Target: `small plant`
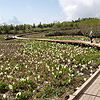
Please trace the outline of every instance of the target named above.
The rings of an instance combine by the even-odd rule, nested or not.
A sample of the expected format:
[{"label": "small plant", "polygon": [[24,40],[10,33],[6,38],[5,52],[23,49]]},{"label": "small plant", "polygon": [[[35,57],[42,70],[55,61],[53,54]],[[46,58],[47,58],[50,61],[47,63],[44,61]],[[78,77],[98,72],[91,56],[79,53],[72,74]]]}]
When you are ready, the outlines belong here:
[{"label": "small plant", "polygon": [[33,92],[33,88],[31,86],[30,91]]},{"label": "small plant", "polygon": [[22,93],[20,94],[22,95],[17,95],[17,99],[20,100],[27,100],[27,99],[24,92]]},{"label": "small plant", "polygon": [[28,100],[32,95],[32,93],[28,92],[30,93],[26,92],[22,92],[19,96],[19,93],[17,96],[17,100]]},{"label": "small plant", "polygon": [[28,83],[32,86],[33,85],[33,81],[32,80],[28,80]]},{"label": "small plant", "polygon": [[40,92],[36,94],[36,98],[41,98],[43,94],[43,92]]},{"label": "small plant", "polygon": [[0,92],[4,92],[7,91],[7,84],[3,82],[1,82],[0,85]]},{"label": "small plant", "polygon": [[14,93],[17,92],[17,87],[15,86],[13,86],[13,91]]},{"label": "small plant", "polygon": [[47,98],[51,97],[51,95],[55,93],[55,90],[53,86],[52,87],[50,86],[46,87],[45,86],[43,93],[43,98]]},{"label": "small plant", "polygon": [[2,95],[0,95],[0,100],[2,100]]}]

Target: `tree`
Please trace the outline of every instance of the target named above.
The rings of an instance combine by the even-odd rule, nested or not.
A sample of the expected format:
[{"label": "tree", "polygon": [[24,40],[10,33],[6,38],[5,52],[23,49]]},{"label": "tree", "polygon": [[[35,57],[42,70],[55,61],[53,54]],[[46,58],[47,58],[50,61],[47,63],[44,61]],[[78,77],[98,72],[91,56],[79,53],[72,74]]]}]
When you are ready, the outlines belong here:
[{"label": "tree", "polygon": [[33,25],[33,28],[35,28],[35,22]]},{"label": "tree", "polygon": [[14,30],[14,27],[11,23],[10,28],[10,30]]},{"label": "tree", "polygon": [[43,28],[41,22],[40,23],[38,26],[39,28]]}]

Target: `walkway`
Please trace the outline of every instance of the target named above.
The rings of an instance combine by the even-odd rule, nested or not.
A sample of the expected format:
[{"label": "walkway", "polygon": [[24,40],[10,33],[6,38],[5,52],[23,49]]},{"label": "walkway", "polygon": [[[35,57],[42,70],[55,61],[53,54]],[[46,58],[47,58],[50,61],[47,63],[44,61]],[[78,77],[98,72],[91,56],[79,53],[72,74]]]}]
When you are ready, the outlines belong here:
[{"label": "walkway", "polygon": [[84,84],[67,100],[100,100],[100,69],[98,69]]},{"label": "walkway", "polygon": [[92,46],[100,48],[100,43],[90,43],[90,41],[86,41],[76,40],[61,40],[47,39],[37,39],[27,38],[19,37],[15,36],[15,38],[20,39],[29,39],[39,41],[46,41],[51,42],[64,43],[76,44],[81,45]]}]

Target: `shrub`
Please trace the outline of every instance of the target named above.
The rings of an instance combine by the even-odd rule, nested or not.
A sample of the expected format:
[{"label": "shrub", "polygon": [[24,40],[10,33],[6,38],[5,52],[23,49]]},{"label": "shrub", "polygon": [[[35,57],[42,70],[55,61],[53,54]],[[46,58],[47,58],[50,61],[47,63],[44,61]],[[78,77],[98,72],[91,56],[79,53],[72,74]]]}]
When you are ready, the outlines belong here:
[{"label": "shrub", "polygon": [[93,37],[100,38],[100,30],[96,31],[94,33],[95,36]]},{"label": "shrub", "polygon": [[60,31],[51,32],[51,33],[44,35],[47,36],[57,36],[70,35],[82,35],[82,33],[80,29],[74,29],[72,30]]}]

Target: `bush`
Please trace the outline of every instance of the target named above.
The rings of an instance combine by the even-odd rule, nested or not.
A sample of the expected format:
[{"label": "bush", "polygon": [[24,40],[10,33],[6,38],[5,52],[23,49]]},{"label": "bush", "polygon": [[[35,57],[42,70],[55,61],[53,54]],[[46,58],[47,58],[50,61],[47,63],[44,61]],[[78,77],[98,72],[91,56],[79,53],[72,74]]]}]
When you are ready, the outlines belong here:
[{"label": "bush", "polygon": [[44,35],[47,36],[57,36],[70,35],[82,35],[82,33],[80,29],[75,29],[71,30],[61,31],[57,31]]},{"label": "bush", "polygon": [[9,34],[14,34],[15,32],[15,30],[11,30],[10,29]]},{"label": "bush", "polygon": [[98,30],[94,32],[94,34],[95,36],[93,37],[100,38],[100,30]]},{"label": "bush", "polygon": [[2,31],[0,29],[0,34],[2,34]]},{"label": "bush", "polygon": [[66,32],[64,31],[57,31],[53,32],[52,34],[52,32],[48,34],[44,35],[47,36],[59,36],[66,35]]}]

